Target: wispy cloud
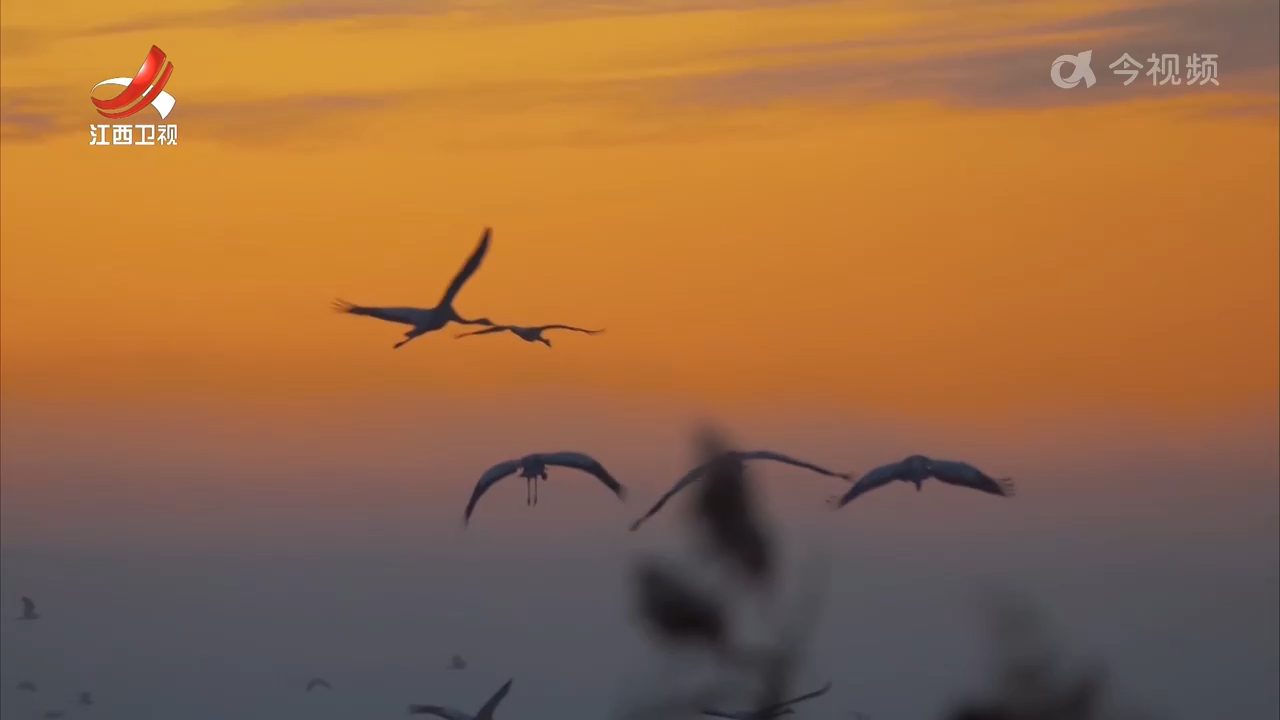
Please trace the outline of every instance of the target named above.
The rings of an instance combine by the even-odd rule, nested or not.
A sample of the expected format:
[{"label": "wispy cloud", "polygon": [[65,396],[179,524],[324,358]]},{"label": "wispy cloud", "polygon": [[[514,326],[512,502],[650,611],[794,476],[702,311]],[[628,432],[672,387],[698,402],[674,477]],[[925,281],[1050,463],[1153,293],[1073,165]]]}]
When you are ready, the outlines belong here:
[{"label": "wispy cloud", "polygon": [[[640,127],[660,116],[657,106],[642,108],[652,88],[643,82],[611,81],[598,83],[528,82],[418,88],[382,93],[331,93],[320,95],[292,95],[240,100],[183,101],[168,119],[181,124],[184,136],[245,146],[305,147],[338,143],[344,138],[361,137],[366,129],[379,127],[387,111],[409,113],[426,127],[443,118],[525,117],[542,109],[571,107],[584,116],[611,110],[625,114],[628,108],[637,109],[631,119]],[[67,87],[6,88],[0,96],[0,120],[6,141],[38,141],[78,131],[99,120],[83,103],[83,94]],[[630,127],[621,134],[630,137],[645,137],[648,133]],[[604,137],[600,132],[583,133],[581,137]],[[566,127],[566,132],[578,137],[580,130]]]},{"label": "wispy cloud", "polygon": [[[909,29],[893,35],[837,43],[756,47],[744,52],[763,61],[736,71],[690,78],[681,98],[687,102],[744,107],[783,99],[818,98],[864,102],[869,99],[932,100],[952,105],[981,107],[1074,106],[1193,93],[1259,93],[1275,97],[1280,46],[1276,31],[1280,21],[1280,6],[1273,0],[1196,0],[1105,12],[1063,20],[1030,23],[1013,31],[954,30],[935,26]],[[1146,65],[1151,54],[1176,53],[1183,62],[1192,54],[1217,54],[1220,86],[1154,86],[1151,78],[1141,76],[1128,87],[1106,67],[1126,53]],[[1093,50],[1093,68],[1100,81],[1095,87],[1067,93],[1050,83],[1048,70],[1057,55]],[[1261,107],[1275,106],[1275,100],[1260,101]]]},{"label": "wispy cloud", "polygon": [[[751,111],[785,103],[815,103],[852,108],[899,101],[922,101],[963,108],[1054,108],[1157,99],[1172,100],[1179,110],[1242,118],[1275,117],[1280,111],[1276,87],[1280,64],[1280,43],[1275,32],[1280,16],[1275,0],[1196,0],[1052,21],[1028,21],[1016,29],[954,31],[938,26],[917,26],[852,41],[743,47],[709,58],[718,69],[569,82],[542,81],[476,83],[408,89],[380,94],[336,93],[233,101],[185,101],[178,110],[188,136],[239,144],[305,145],[361,136],[360,122],[392,109],[431,122],[443,116],[512,117],[549,108],[573,108],[579,120],[544,131],[513,122],[509,130],[529,142],[564,142],[576,144],[666,142],[725,132],[764,132],[768,126],[751,119]],[[57,88],[5,88],[1,104],[5,140],[30,141],[65,133],[91,121],[79,93]],[[1218,54],[1220,86],[1155,85],[1142,75],[1128,87],[1106,67],[1125,53],[1145,64],[1150,54]],[[1062,91],[1050,82],[1048,69],[1055,56],[1092,49],[1096,86]]]},{"label": "wispy cloud", "polygon": [[7,142],[24,142],[42,140],[48,137],[64,135],[73,128],[73,115],[68,111],[64,96],[69,96],[70,90],[56,87],[14,88],[7,87],[0,90],[0,138]]},{"label": "wispy cloud", "polygon": [[40,30],[24,27],[12,27],[0,27],[0,58],[9,59],[27,56],[44,49],[54,40],[52,34]]},{"label": "wispy cloud", "polygon": [[514,22],[700,12],[723,10],[739,11],[764,8],[819,4],[833,4],[832,0],[640,0],[537,0],[527,2],[496,0],[243,0],[223,8],[189,13],[151,14],[91,28],[85,32],[92,35],[112,34],[181,27],[216,27],[232,25],[290,24],[346,20],[374,22],[394,18],[449,16],[471,18],[479,22],[491,23],[505,20]]}]

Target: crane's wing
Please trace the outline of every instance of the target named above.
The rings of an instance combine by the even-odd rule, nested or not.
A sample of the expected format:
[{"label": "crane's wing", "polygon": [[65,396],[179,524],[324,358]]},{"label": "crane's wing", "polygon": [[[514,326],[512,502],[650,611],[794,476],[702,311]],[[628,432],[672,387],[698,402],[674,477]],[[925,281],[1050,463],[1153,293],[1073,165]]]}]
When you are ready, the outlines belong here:
[{"label": "crane's wing", "polygon": [[590,474],[597,478],[621,500],[625,501],[627,492],[624,486],[611,476],[602,464],[586,454],[567,451],[565,452],[544,453],[537,455],[545,465],[553,465],[577,469]]},{"label": "crane's wing", "polygon": [[421,310],[407,307],[374,307],[360,306],[341,299],[336,299],[333,304],[335,312],[371,317],[385,321],[411,325],[415,324],[415,315],[421,312]]},{"label": "crane's wing", "polygon": [[776,704],[764,710],[761,714],[765,717],[772,717],[790,709],[792,705],[824,695],[832,689],[832,684],[830,681],[819,689]]},{"label": "crane's wing", "polygon": [[842,507],[858,497],[870,491],[883,486],[899,478],[903,470],[901,461],[878,467],[868,472],[855,482],[853,486],[835,503],[837,507]]},{"label": "crane's wing", "polygon": [[673,487],[657,500],[655,504],[641,517],[632,524],[631,531],[636,531],[648,519],[654,515],[673,497],[684,489],[704,476],[710,463],[704,463],[695,467],[673,485]]},{"label": "crane's wing", "polygon": [[540,330],[562,329],[572,331],[593,335],[604,332],[604,329],[594,330],[586,329],[572,326],[557,324],[548,325],[540,326]]},{"label": "crane's wing", "polygon": [[448,720],[474,720],[472,716],[460,710],[448,707],[431,705],[409,705],[408,714],[418,714],[433,715]]},{"label": "crane's wing", "polygon": [[851,479],[851,474],[835,472],[827,469],[783,454],[769,451],[734,452],[742,460],[770,460],[807,469],[826,476],[847,479]]},{"label": "crane's wing", "polygon": [[744,716],[741,712],[734,712],[724,711],[713,709],[708,709],[704,708],[699,711],[702,715],[713,717],[724,718],[731,720],[743,720]]},{"label": "crane's wing", "polygon": [[458,339],[469,336],[495,333],[499,332],[508,331],[512,329],[510,326],[502,325],[497,325],[480,330],[468,332],[455,335],[455,339]]},{"label": "crane's wing", "polygon": [[956,461],[936,460],[931,460],[930,467],[932,476],[942,482],[953,485],[975,489],[988,493],[1007,497],[1015,495],[1015,488],[1010,478],[992,478],[968,463]]},{"label": "crane's wing", "polygon": [[454,277],[440,301],[439,306],[444,307],[450,306],[458,293],[467,280],[477,271],[489,247],[491,229],[486,227],[476,248],[463,266]]},{"label": "crane's wing", "polygon": [[484,473],[477,483],[464,513],[464,524],[468,523],[476,505],[481,496],[491,487],[499,481],[515,473],[520,468],[520,460],[509,460],[493,466]]},{"label": "crane's wing", "polygon": [[308,682],[306,688],[308,692],[317,687],[321,687],[329,689],[333,687],[325,680],[317,678]]},{"label": "crane's wing", "polygon": [[23,606],[23,610],[24,614],[28,615],[33,613],[35,609],[34,601],[29,598],[25,596],[21,598]]},{"label": "crane's wing", "polygon": [[490,720],[496,708],[509,692],[513,682],[513,677],[496,691],[494,695],[481,707],[476,716],[480,720]]}]

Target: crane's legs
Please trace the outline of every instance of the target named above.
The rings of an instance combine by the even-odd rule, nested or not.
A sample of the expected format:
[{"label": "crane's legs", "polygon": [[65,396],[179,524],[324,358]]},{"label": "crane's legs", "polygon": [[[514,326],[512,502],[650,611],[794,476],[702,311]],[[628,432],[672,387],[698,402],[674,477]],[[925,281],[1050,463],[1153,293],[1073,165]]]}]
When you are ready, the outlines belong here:
[{"label": "crane's legs", "polygon": [[530,486],[530,479],[526,477],[526,505],[531,507],[532,503],[532,490]]},{"label": "crane's legs", "polygon": [[394,344],[393,349],[398,349],[407,343],[427,332],[426,330],[415,328],[405,333],[404,339]]}]

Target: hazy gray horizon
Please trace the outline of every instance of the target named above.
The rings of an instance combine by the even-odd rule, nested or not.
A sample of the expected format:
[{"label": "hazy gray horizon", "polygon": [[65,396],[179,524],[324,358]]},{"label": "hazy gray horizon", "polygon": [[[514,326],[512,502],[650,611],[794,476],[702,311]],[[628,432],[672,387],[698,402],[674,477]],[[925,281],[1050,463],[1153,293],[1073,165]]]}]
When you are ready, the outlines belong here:
[{"label": "hazy gray horizon", "polygon": [[[412,701],[475,709],[509,676],[516,680],[499,718],[602,718],[652,670],[655,659],[631,620],[628,561],[651,544],[669,544],[684,506],[677,500],[634,535],[625,529],[688,462],[689,413],[641,418],[571,405],[526,424],[518,417],[482,420],[487,409],[436,426],[435,411],[388,415],[372,425],[356,416],[266,433],[205,420],[202,430],[168,421],[46,423],[15,404],[5,407],[3,538],[0,559],[4,617],[17,616],[21,594],[37,599],[42,620],[1,622],[5,719],[71,705],[78,690],[93,690],[98,705],[68,715],[104,718],[398,717]],[[1119,423],[1114,435],[1066,422],[1032,427],[1004,452],[974,431],[909,427],[825,418],[741,416],[725,425],[741,446],[766,445],[849,470],[896,458],[914,446],[948,456],[966,454],[1019,482],[1019,496],[1007,501],[934,484],[885,488],[833,513],[822,503],[841,483],[765,464],[754,471],[778,530],[790,544],[830,550],[831,584],[803,686],[834,680],[834,691],[801,710],[800,718],[859,708],[879,720],[935,717],[953,701],[983,688],[987,649],[980,598],[994,586],[1022,591],[1050,614],[1071,654],[1107,662],[1122,694],[1172,720],[1268,718],[1278,710],[1277,590],[1276,443],[1265,422],[1216,431],[1149,432]],[[535,509],[526,508],[518,480],[485,495],[468,530],[461,530],[461,509],[481,469],[518,451],[577,446],[599,455],[633,491],[625,506],[592,481],[554,470]],[[329,679],[334,691],[302,691],[312,675]],[[454,652],[470,661],[464,672],[445,669]],[[35,696],[11,689],[25,678],[41,687]]]}]

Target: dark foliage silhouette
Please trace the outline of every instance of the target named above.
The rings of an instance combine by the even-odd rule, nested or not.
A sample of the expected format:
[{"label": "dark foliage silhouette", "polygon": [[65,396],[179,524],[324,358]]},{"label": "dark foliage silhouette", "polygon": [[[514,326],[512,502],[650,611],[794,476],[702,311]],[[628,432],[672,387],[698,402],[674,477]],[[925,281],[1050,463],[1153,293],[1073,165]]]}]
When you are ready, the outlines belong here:
[{"label": "dark foliage silhouette", "polygon": [[[706,716],[756,720],[807,714],[802,703],[828,693],[831,683],[815,691],[798,693],[792,688],[824,594],[811,575],[799,594],[800,606],[772,618],[771,641],[757,646],[743,640],[732,621],[738,609],[763,600],[766,608],[783,573],[775,540],[770,534],[744,463],[726,450],[729,446],[716,433],[702,433],[697,447],[709,471],[691,501],[687,522],[713,562],[736,580],[713,591],[700,582],[701,574],[680,570],[675,562],[648,556],[637,559],[633,571],[635,602],[641,626],[666,652],[703,651],[716,661],[718,679],[688,693],[659,692],[660,696],[624,711],[625,720],[674,720]],[[940,720],[1146,720],[1149,716],[1114,711],[1108,697],[1104,674],[1096,669],[1064,670],[1056,649],[1045,640],[1041,619],[1026,603],[1004,596],[995,606],[991,635],[994,641],[993,683],[986,695],[960,703]],[[746,686],[748,710],[725,709],[742,696]],[[857,711],[851,717],[867,720],[872,716]]]},{"label": "dark foliage silhouette", "polygon": [[[762,646],[747,643],[732,621],[739,608],[770,596],[777,582],[775,545],[763,521],[742,460],[730,454],[720,436],[707,431],[698,439],[699,453],[708,473],[692,499],[689,521],[716,564],[728,570],[734,579],[728,589],[703,589],[688,573],[677,570],[674,563],[647,557],[638,560],[634,568],[635,590],[640,621],[651,637],[669,649],[702,650],[715,658],[722,672],[720,680],[689,695],[663,698],[643,708],[631,708],[627,718],[669,718],[697,716],[701,714],[761,720],[795,713],[791,706],[827,693],[831,684],[814,692],[797,693],[792,686],[804,637],[817,613],[801,613],[799,626],[781,622],[770,634],[777,639]],[[752,689],[749,710],[719,710],[736,700],[728,689],[745,684]]]}]

